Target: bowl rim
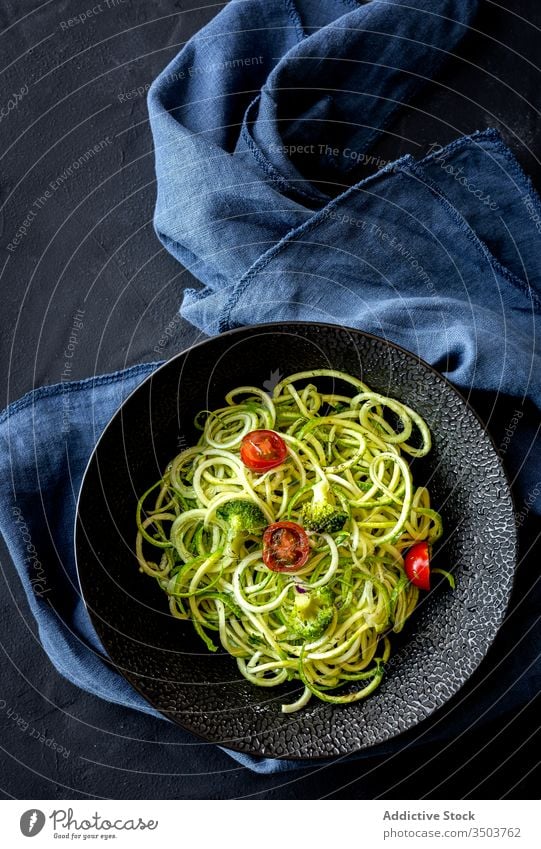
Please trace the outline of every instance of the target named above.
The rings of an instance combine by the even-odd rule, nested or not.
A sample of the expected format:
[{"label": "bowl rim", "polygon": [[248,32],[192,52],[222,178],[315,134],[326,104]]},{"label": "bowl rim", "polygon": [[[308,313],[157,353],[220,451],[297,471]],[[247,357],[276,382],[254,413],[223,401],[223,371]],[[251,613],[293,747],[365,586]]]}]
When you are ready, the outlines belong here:
[{"label": "bowl rim", "polygon": [[[93,448],[82,475],[76,501],[73,532],[73,548],[76,575],[81,599],[91,623],[114,670],[132,686],[152,709],[174,724],[205,742],[249,757],[284,761],[329,762],[350,758],[362,752],[369,756],[371,751],[411,732],[432,718],[457,696],[467,682],[478,670],[484,661],[506,619],[515,587],[518,565],[518,530],[515,520],[511,526],[513,552],[512,556],[513,568],[506,599],[495,622],[495,629],[486,646],[483,655],[471,672],[461,679],[451,696],[413,724],[386,737],[376,743],[337,755],[265,754],[242,746],[234,742],[222,742],[211,739],[184,722],[155,706],[148,698],[138,682],[138,677],[119,668],[106,649],[95,620],[100,618],[89,606],[82,585],[78,552],[78,540],[84,531],[79,532],[81,499],[89,471],[102,441],[116,418],[135,394],[160,371],[171,365],[174,361],[215,340],[252,331],[264,330],[277,332],[289,327],[322,328],[360,335],[403,353],[440,379],[462,402],[477,422],[489,442],[497,461],[506,486],[506,493],[515,518],[516,506],[510,479],[497,445],[486,424],[460,389],[423,358],[393,341],[361,329],[336,323],[288,320],[241,326],[202,339],[179,351],[167,360],[162,361],[126,396],[105,425]],[[243,739],[251,739],[250,735],[246,735]]]}]

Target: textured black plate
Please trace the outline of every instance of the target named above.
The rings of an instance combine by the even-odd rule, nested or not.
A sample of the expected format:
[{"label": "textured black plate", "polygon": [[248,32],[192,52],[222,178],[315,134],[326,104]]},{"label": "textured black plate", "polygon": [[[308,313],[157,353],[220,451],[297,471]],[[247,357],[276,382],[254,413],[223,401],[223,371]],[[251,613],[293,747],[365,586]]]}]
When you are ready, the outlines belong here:
[{"label": "textured black plate", "polygon": [[[408,352],[371,335],[331,325],[292,323],[245,328],[209,340],[179,355],[160,368],[129,397],[103,433],[87,468],[79,501],[76,534],[76,551],[81,587],[92,621],[114,665],[155,708],[201,737],[247,753],[277,757],[312,758],[349,753],[375,745],[417,724],[452,697],[482,661],[503,619],[510,594],[516,558],[516,537],[512,503],[504,471],[489,436],[463,398],[437,372]],[[438,553],[439,563],[454,568],[458,585],[454,592],[442,581],[424,600],[402,634],[394,640],[394,651],[381,687],[368,700],[348,706],[331,706],[314,699],[302,712],[282,715],[279,707],[288,691],[300,692],[298,682],[273,689],[257,688],[239,676],[235,661],[225,653],[209,654],[189,625],[169,616],[166,597],[153,579],[139,573],[133,552],[136,498],[160,476],[165,465],[180,449],[196,440],[192,419],[197,411],[222,405],[225,392],[244,383],[269,389],[280,375],[317,367],[340,369],[361,377],[373,388],[407,403],[424,417],[433,433],[433,451],[413,469],[417,482],[428,482],[434,504],[443,514],[445,533]]]}]

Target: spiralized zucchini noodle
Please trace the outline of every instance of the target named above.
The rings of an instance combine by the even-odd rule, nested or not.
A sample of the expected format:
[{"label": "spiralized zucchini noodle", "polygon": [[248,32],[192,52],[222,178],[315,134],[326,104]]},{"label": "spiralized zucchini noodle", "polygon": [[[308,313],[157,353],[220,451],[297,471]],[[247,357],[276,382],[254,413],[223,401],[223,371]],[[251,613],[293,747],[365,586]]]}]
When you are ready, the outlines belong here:
[{"label": "spiralized zucchini noodle", "polygon": [[[423,419],[406,405],[378,393],[353,376],[329,368],[296,373],[279,381],[271,395],[254,386],[240,386],[226,394],[224,408],[199,413],[194,422],[202,434],[197,444],[180,452],[168,465],[163,476],[139,499],[136,550],[140,570],[155,578],[167,595],[172,616],[190,621],[209,650],[216,651],[219,644],[236,659],[241,674],[256,686],[274,687],[294,678],[305,685],[299,698],[281,707],[286,714],[303,708],[312,696],[338,705],[362,700],[379,686],[391,652],[390,634],[400,631],[418,603],[419,589],[406,577],[403,555],[418,540],[432,544],[443,533],[440,515],[431,508],[428,489],[414,484],[408,459],[428,454],[432,437]],[[306,535],[308,558],[296,571],[276,571],[263,561],[263,536],[267,526],[283,522],[296,523]],[[256,430],[275,431],[284,441],[288,453],[280,464],[264,472],[249,469],[240,458],[241,442]]]}]

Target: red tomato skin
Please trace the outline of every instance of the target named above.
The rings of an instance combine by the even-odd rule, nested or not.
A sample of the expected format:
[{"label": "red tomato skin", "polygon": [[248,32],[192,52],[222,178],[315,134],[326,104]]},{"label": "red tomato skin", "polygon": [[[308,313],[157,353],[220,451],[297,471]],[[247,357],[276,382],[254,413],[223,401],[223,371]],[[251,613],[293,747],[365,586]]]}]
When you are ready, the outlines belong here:
[{"label": "red tomato skin", "polygon": [[[243,464],[252,471],[264,473],[282,464],[287,456],[287,445],[280,435],[274,431],[261,429],[252,431],[246,434],[241,441],[240,454]],[[272,452],[275,456],[266,458],[258,456],[257,451],[257,444],[265,440],[268,442]]]},{"label": "red tomato skin", "polygon": [[411,583],[423,590],[430,591],[430,558],[428,542],[425,541],[414,544],[407,552],[404,559],[406,574]]},{"label": "red tomato skin", "polygon": [[[263,561],[266,566],[273,571],[293,573],[301,569],[305,564],[308,558],[310,549],[307,535],[303,528],[295,522],[287,521],[281,521],[268,526],[265,531],[263,537]],[[274,541],[274,536],[279,530],[290,531],[297,539],[297,544],[294,551],[299,554],[294,563],[289,564],[280,562],[276,555],[276,550],[277,546]]]}]

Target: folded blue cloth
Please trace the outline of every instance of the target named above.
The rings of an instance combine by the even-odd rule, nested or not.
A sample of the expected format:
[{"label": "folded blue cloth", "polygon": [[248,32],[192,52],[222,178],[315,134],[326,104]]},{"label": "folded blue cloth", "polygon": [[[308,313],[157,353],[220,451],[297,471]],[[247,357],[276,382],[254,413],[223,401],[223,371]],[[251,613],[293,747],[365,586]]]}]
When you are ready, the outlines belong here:
[{"label": "folded blue cloth", "polygon": [[[155,224],[161,242],[205,285],[185,294],[181,312],[209,335],[239,325],[284,319],[322,320],[359,327],[397,342],[424,357],[464,389],[515,396],[501,448],[516,483],[518,521],[524,533],[541,509],[541,455],[533,440],[539,423],[541,361],[537,340],[541,334],[541,205],[531,185],[495,131],[479,133],[442,148],[437,144],[418,162],[406,156],[365,179],[357,177],[373,145],[400,106],[433,74],[462,36],[478,4],[461,0],[374,0],[366,4],[342,0],[233,0],[167,67],[149,91],[149,110],[155,143],[158,190]],[[107,700],[155,713],[103,660],[103,651],[79,597],[74,567],[72,531],[76,497],[84,468],[100,431],[126,395],[156,366],[147,364],[108,376],[37,390],[9,407],[0,418],[0,528],[21,577],[46,651],[57,669],[72,682]],[[521,600],[520,613],[501,633],[496,667],[471,696],[468,711],[455,709],[450,720],[431,723],[423,741],[459,734],[473,716],[495,716],[524,705],[539,687],[539,632],[534,631],[540,595],[531,591]],[[232,754],[238,761],[261,773],[300,765]],[[368,754],[383,754],[405,743],[398,739]]]}]

